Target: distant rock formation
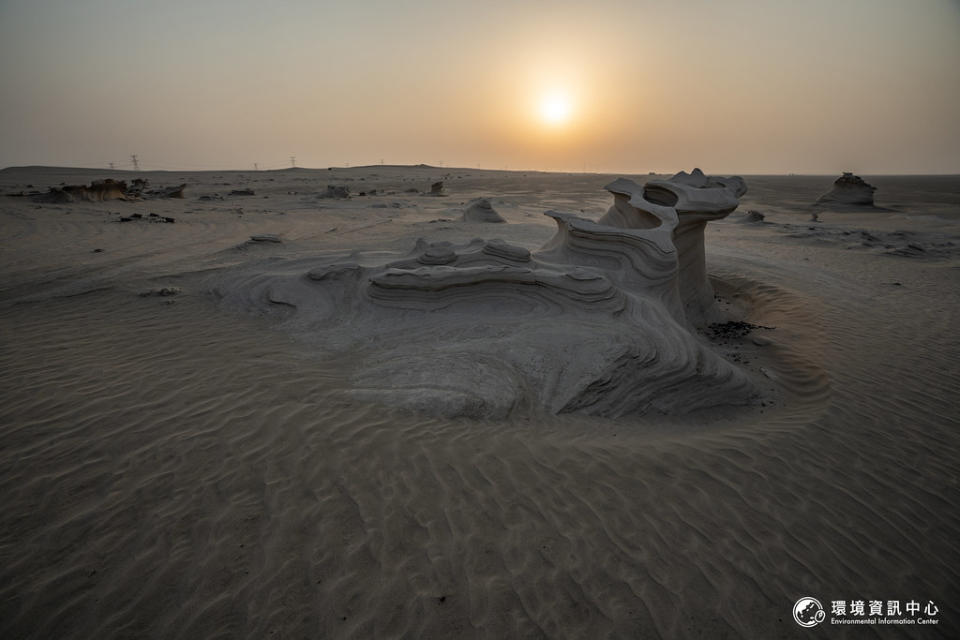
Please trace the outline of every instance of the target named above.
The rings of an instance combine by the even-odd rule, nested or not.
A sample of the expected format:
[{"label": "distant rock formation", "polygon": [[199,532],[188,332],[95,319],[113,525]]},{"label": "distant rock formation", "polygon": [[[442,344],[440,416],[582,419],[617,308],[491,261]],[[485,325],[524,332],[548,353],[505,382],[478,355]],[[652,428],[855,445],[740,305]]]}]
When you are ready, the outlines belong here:
[{"label": "distant rock formation", "polygon": [[698,171],[640,185],[620,178],[607,186],[615,203],[601,220],[594,222],[569,213],[546,211],[558,226],[555,236],[536,253],[501,240],[476,239],[464,244],[419,240],[411,252],[385,262],[380,254],[352,254],[273,266],[264,274],[262,262],[249,273],[237,273],[218,290],[227,304],[260,312],[274,311],[286,318],[286,327],[335,352],[363,346],[364,358],[357,360],[351,396],[451,416],[502,417],[518,407],[540,406],[551,412],[578,412],[607,417],[650,412],[678,414],[720,405],[748,404],[757,392],[748,373],[711,351],[692,329],[709,317],[713,300],[704,262],[703,227],[733,211],[746,188],[741,178],[708,178]]},{"label": "distant rock formation", "polygon": [[488,200],[484,198],[478,198],[469,202],[463,214],[463,221],[468,222],[497,223],[502,223],[506,222],[494,208]]},{"label": "distant rock formation", "polygon": [[347,186],[327,185],[325,192],[319,195],[320,198],[342,199],[346,199],[350,198],[350,192]]},{"label": "distant rock formation", "polygon": [[442,181],[432,183],[430,191],[430,195],[443,195],[444,184]]},{"label": "distant rock formation", "polygon": [[51,187],[47,193],[34,197],[36,201],[55,203],[91,202],[99,202],[113,200],[127,200],[129,196],[126,183],[122,181],[117,181],[110,179],[91,182],[90,186],[82,185],[68,185],[61,187]]},{"label": "distant rock formation", "polygon": [[876,187],[872,186],[859,177],[849,172],[844,172],[842,176],[835,181],[832,189],[817,200],[817,204],[833,204],[863,206],[874,206],[874,194]]},{"label": "distant rock formation", "polygon": [[183,198],[186,184],[149,191],[145,190],[149,182],[145,179],[136,178],[129,187],[125,181],[109,179],[94,181],[89,185],[68,185],[60,187],[51,187],[47,193],[33,196],[35,201],[52,203],[99,202],[114,200],[136,200],[154,198]]}]

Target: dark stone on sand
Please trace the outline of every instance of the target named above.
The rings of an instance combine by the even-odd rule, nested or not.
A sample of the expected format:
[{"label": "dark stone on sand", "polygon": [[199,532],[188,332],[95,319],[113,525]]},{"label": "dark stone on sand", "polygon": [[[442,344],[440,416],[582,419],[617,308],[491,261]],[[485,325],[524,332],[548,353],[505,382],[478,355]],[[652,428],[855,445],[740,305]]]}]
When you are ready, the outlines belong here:
[{"label": "dark stone on sand", "polygon": [[742,321],[730,321],[726,322],[709,324],[707,328],[712,339],[738,339],[746,336],[756,329],[765,329],[770,330],[775,328],[750,323]]},{"label": "dark stone on sand", "polygon": [[230,196],[254,196],[255,192],[251,189],[237,189],[235,190],[231,190],[229,193]]},{"label": "dark stone on sand", "polygon": [[154,296],[161,297],[168,297],[177,295],[181,293],[181,289],[178,287],[164,287],[140,293],[140,297],[150,297]]}]

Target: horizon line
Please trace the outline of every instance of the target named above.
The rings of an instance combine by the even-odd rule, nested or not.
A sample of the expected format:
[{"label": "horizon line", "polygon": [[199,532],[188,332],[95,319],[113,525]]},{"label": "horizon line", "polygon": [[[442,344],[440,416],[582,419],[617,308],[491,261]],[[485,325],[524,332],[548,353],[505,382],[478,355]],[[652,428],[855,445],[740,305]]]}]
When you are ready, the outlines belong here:
[{"label": "horizon line", "polygon": [[[30,164],[24,165],[11,165],[1,168],[0,172],[33,169],[91,171],[135,174],[152,173],[220,173],[225,172],[248,173],[272,173],[299,170],[307,171],[364,170],[384,168],[426,169],[452,171],[478,171],[491,172],[565,174],[572,175],[617,175],[652,176],[675,175],[677,171],[607,170],[587,171],[552,169],[470,167],[462,166],[442,166],[418,163],[416,164],[394,164],[334,165],[322,167],[312,167],[294,166],[279,168],[251,169],[224,168],[212,169],[142,169],[83,166]],[[844,172],[828,171],[759,172],[755,171],[709,171],[706,175],[721,175],[822,177],[842,174]],[[899,173],[860,171],[851,171],[857,175],[874,176],[932,176],[943,177],[960,176],[960,171],[952,172],[932,173],[913,171]]]}]

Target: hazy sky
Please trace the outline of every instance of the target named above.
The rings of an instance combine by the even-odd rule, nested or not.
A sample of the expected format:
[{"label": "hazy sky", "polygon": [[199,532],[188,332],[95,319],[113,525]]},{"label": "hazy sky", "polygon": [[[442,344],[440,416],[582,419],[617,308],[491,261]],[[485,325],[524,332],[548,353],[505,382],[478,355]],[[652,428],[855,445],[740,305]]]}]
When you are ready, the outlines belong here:
[{"label": "hazy sky", "polygon": [[[960,173],[960,2],[944,0],[855,0],[654,2],[601,0],[573,2],[418,0],[317,1],[297,0],[0,0],[0,165],[128,166],[133,152],[147,169],[280,168],[295,154],[298,166],[425,163],[467,167],[641,172],[699,167],[709,172],[772,173]],[[556,95],[552,123],[542,111],[548,95]]]}]

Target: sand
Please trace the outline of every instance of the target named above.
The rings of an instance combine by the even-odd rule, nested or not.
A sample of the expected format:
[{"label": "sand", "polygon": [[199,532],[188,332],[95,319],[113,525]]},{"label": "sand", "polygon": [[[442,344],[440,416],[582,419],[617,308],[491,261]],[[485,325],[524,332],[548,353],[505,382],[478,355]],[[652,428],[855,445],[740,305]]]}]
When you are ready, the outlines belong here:
[{"label": "sand", "polygon": [[[456,244],[494,237],[535,252],[555,234],[556,224],[542,212],[555,209],[597,221],[612,203],[603,186],[619,176],[380,166],[363,168],[266,172],[132,173],[31,167],[0,171],[0,193],[15,193],[104,179],[148,178],[155,189],[185,185],[184,198],[52,204],[17,196],[0,199],[0,434],[0,638],[102,637],[755,638],[810,637],[790,616],[798,597],[935,601],[941,610],[937,626],[829,628],[822,635],[954,637],[960,633],[958,461],[960,393],[960,177],[869,177],[879,211],[820,211],[820,222],[809,222],[814,203],[836,176],[745,176],[749,189],[736,213],[706,226],[707,271],[726,317],[760,326],[743,337],[699,332],[701,345],[765,382],[761,402],[675,416],[652,412],[615,418],[560,413],[527,402],[494,419],[447,417],[372,401],[355,393],[368,345],[331,345],[323,327],[299,325],[290,307],[222,295],[227,282],[253,292],[270,279],[346,253],[373,265],[410,253],[417,238]],[[465,206],[485,197],[507,224],[462,221]],[[443,197],[430,196],[431,184],[443,180]],[[761,222],[747,221],[749,209],[765,214]]]}]

